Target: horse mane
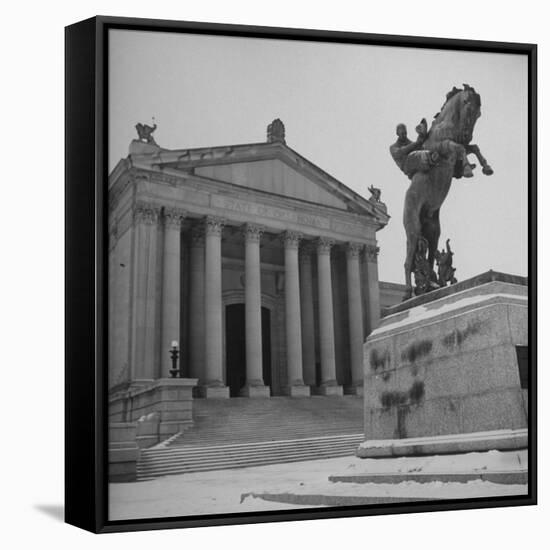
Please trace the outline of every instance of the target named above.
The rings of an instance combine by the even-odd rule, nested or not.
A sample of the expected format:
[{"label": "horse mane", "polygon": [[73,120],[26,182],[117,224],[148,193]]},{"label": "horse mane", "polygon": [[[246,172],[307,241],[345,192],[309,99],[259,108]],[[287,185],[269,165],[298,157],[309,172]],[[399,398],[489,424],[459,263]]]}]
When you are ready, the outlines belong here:
[{"label": "horse mane", "polygon": [[481,105],[481,99],[480,95],[476,92],[475,88],[465,83],[464,83],[462,89],[458,88],[455,86],[446,94],[446,98],[444,103],[438,113],[434,114],[434,119],[438,117],[441,113],[449,101],[460,92],[464,91],[468,92],[472,92],[473,99],[477,102],[477,106],[480,107]]}]

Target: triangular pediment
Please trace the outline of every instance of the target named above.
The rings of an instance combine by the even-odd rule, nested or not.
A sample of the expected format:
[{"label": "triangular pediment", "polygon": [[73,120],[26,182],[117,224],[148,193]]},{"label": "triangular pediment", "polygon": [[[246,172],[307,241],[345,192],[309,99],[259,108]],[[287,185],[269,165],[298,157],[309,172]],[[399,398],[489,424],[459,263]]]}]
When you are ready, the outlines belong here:
[{"label": "triangular pediment", "polygon": [[310,203],[365,215],[376,219],[381,226],[385,225],[389,218],[382,203],[376,203],[364,198],[297,153],[285,144],[276,142],[178,150],[168,150],[160,148],[145,151],[141,145],[133,151],[131,146],[130,154],[136,166],[180,172],[215,181],[235,185],[264,193],[268,193]]},{"label": "triangular pediment", "polygon": [[341,209],[347,211],[347,204],[340,198],[296,169],[278,159],[267,159],[255,161],[241,162],[226,164],[216,164],[196,167],[194,173],[197,175],[277,195]]}]

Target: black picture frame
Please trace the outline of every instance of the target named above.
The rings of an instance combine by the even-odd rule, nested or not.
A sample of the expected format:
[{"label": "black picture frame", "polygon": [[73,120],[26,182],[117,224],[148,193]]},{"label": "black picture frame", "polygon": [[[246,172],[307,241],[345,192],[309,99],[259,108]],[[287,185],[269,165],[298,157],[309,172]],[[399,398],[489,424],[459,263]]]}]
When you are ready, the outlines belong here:
[{"label": "black picture frame", "polygon": [[[96,533],[346,517],[528,505],[537,504],[537,341],[537,235],[536,231],[537,177],[537,45],[527,44],[312,30],[98,16],[67,27],[65,31],[66,65],[65,173],[66,189],[65,232],[66,318],[65,341],[65,428],[66,438],[65,461],[65,518],[68,523]],[[124,521],[109,521],[107,515],[107,404],[106,393],[107,347],[107,263],[105,259],[108,242],[106,193],[108,126],[107,122],[108,34],[109,29],[123,29],[293,40],[483,52],[510,53],[528,56],[528,192],[529,258],[528,262],[529,336],[529,494],[525,496],[416,502],[363,507],[351,506],[317,509],[262,512]]]}]

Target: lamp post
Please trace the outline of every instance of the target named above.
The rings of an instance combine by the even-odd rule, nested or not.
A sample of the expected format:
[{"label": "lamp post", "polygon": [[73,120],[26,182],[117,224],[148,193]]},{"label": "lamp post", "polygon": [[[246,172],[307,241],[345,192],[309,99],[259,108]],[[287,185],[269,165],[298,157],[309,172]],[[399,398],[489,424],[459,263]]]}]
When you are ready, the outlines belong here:
[{"label": "lamp post", "polygon": [[171,345],[172,345],[170,352],[172,363],[172,367],[169,372],[172,378],[177,378],[180,373],[179,372],[177,365],[179,354],[178,345],[178,341],[172,341]]}]

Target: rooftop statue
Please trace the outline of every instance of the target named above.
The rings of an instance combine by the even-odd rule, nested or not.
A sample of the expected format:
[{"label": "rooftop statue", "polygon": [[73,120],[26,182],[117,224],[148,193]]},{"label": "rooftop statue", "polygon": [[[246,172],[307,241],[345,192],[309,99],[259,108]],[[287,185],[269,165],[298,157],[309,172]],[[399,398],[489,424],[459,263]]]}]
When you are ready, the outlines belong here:
[{"label": "rooftop statue", "polygon": [[[447,195],[453,178],[472,177],[475,165],[469,163],[467,156],[474,153],[481,165],[483,174],[488,175],[493,174],[493,170],[482,155],[478,146],[471,143],[475,124],[481,113],[481,98],[472,86],[464,84],[463,89],[453,88],[446,96],[446,100],[440,111],[435,117],[428,132],[425,118],[416,128],[418,136],[414,142],[408,139],[406,127],[403,123],[397,126],[398,140],[390,146],[390,153],[395,162],[411,181],[405,197],[403,220],[407,239],[407,244],[405,264],[406,300],[412,296],[411,273],[415,272],[415,257],[419,249],[419,239],[424,238],[427,244],[427,259],[430,270],[433,271],[440,234],[439,210]],[[435,272],[427,279],[437,279]]]},{"label": "rooftop statue", "polygon": [[371,195],[368,200],[375,203],[380,203],[381,201],[381,189],[377,188],[375,188],[372,184],[368,189],[368,190],[371,194]]},{"label": "rooftop statue", "polygon": [[267,142],[276,142],[285,143],[285,127],[282,121],[277,118],[270,123],[267,128]]},{"label": "rooftop statue", "polygon": [[153,126],[146,125],[148,124],[137,123],[135,127],[137,131],[139,140],[152,145],[158,145],[152,135],[157,128],[156,122]]}]

